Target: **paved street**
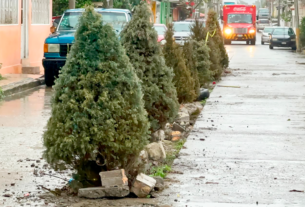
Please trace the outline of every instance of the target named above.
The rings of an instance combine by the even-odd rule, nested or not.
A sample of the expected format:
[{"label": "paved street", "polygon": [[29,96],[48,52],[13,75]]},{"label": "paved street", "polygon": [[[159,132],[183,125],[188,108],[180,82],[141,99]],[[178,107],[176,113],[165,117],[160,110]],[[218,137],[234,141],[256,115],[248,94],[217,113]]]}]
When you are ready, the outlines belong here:
[{"label": "paved street", "polygon": [[230,65],[232,73],[227,75],[216,87],[197,121],[193,131],[185,145],[186,149],[182,149],[179,159],[175,161],[173,169],[184,174],[171,173],[168,177],[174,180],[158,199],[166,203],[170,203],[174,206],[223,206],[227,207],[248,206],[305,206],[305,196],[303,192],[288,192],[292,190],[299,190],[304,191],[305,171],[305,130],[305,95],[305,66],[296,62],[305,62],[305,58],[301,59],[298,55],[288,49],[281,49],[269,50],[268,45],[260,45],[255,46],[237,45],[226,46],[231,60]]},{"label": "paved street", "polygon": [[[235,44],[227,46],[230,59],[230,69],[233,73],[228,73],[215,88],[185,145],[186,149],[181,150],[180,157],[174,163],[173,169],[182,173],[168,174],[172,181],[169,186],[158,199],[162,203],[169,203],[173,206],[256,206],[258,201],[258,206],[305,206],[305,195],[301,192],[288,192],[292,190],[305,190],[305,184],[305,118],[305,65],[299,64],[305,62],[305,58],[298,55],[288,49],[279,49],[269,50],[268,45],[261,45],[258,37],[257,45],[253,46],[241,44]],[[42,142],[42,135],[50,114],[50,99],[52,90],[43,86],[24,93],[6,98],[0,105],[0,206],[18,206],[16,202],[25,204],[33,202],[40,203],[36,196],[23,200],[28,195],[37,195],[42,189],[36,186],[42,185],[48,188],[62,187],[66,181],[59,178],[48,176],[37,177],[33,173],[35,166],[40,171],[45,163],[41,158],[43,149]],[[52,169],[45,169],[45,173],[53,175]],[[9,197],[2,197],[6,192],[15,196]]]}]

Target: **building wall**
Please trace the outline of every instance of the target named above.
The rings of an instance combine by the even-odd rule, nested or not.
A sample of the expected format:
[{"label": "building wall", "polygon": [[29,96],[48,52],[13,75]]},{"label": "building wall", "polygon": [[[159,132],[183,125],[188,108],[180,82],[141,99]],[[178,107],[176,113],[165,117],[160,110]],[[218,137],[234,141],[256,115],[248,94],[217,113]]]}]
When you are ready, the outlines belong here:
[{"label": "building wall", "polygon": [[0,25],[0,63],[2,63],[2,69],[0,70],[0,74],[17,73],[22,73],[22,67],[40,67],[40,73],[43,73],[42,61],[43,55],[43,46],[45,38],[50,34],[50,28],[52,25],[52,0],[50,0],[49,10],[49,24],[32,24],[32,0],[27,0],[29,3],[28,14],[28,56],[25,60],[21,58],[21,0],[19,0],[18,19],[18,24],[15,25],[5,24]]}]

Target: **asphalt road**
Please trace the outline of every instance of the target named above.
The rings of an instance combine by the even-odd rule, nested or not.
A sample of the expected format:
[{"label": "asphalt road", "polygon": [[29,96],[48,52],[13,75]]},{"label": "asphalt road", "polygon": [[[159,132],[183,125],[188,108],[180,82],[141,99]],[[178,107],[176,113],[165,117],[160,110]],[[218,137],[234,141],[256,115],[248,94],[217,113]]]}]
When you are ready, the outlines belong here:
[{"label": "asphalt road", "polygon": [[[227,74],[215,88],[196,124],[180,156],[175,162],[174,170],[183,172],[183,174],[170,174],[169,177],[178,182],[168,183],[169,187],[159,198],[160,203],[170,203],[174,206],[244,206],[271,204],[278,206],[305,206],[305,200],[304,193],[288,191],[293,190],[304,190],[305,173],[305,142],[304,138],[305,114],[304,81],[305,75],[304,66],[296,62],[305,62],[305,58],[298,55],[288,49],[279,49],[269,50],[268,45],[261,45],[258,37],[257,45],[253,46],[242,43],[233,44],[226,47],[230,57],[230,69],[232,73]],[[46,190],[41,189],[40,185],[52,189],[63,186],[69,178],[68,174],[61,175],[46,167],[44,162],[41,158],[43,150],[42,135],[50,114],[50,101],[52,93],[52,89],[43,86],[26,92],[6,98],[0,105],[0,206],[15,206],[31,204],[42,206],[47,206],[38,196]],[[33,174],[36,168],[39,176]],[[198,141],[202,137],[206,141]],[[11,197],[1,197],[6,195]]]},{"label": "asphalt road", "polygon": [[207,102],[194,127],[185,145],[186,149],[182,149],[179,159],[175,160],[173,170],[182,172],[183,174],[172,173],[167,176],[174,182],[168,182],[169,188],[165,190],[159,198],[162,203],[168,203],[174,206],[207,206],[211,207],[267,206],[305,206],[304,186],[305,176],[305,133],[304,129],[305,123],[304,117],[305,113],[305,66],[305,57],[297,54],[289,49],[281,48],[269,49],[268,45],[261,45],[259,40],[255,46],[246,45],[238,43],[226,46],[230,59],[230,71],[216,86]]}]

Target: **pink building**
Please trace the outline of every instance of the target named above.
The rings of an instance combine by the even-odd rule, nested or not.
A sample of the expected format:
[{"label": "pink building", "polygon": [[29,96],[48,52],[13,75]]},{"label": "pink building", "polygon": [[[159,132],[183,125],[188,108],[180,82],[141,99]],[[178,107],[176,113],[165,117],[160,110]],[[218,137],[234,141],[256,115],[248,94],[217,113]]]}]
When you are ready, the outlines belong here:
[{"label": "pink building", "polygon": [[50,33],[50,28],[52,25],[52,0],[0,0],[0,66],[2,62],[1,74],[14,73],[43,73],[42,63],[44,40]]}]

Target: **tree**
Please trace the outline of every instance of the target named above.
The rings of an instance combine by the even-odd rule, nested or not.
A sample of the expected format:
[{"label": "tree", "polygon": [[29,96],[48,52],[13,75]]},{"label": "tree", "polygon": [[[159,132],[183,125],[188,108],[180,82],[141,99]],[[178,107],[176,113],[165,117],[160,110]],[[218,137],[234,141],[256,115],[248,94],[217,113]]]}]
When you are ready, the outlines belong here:
[{"label": "tree", "polygon": [[[54,86],[54,95],[52,99],[52,112],[43,139],[45,148],[44,157],[55,169],[65,165],[72,165],[77,172],[79,181],[90,183],[92,173],[95,178],[101,170],[110,170],[117,167],[124,168],[133,163],[133,159],[137,158],[139,153],[148,142],[149,134],[149,124],[144,106],[143,97],[140,82],[125,52],[111,26],[102,24],[101,15],[97,14],[92,7],[87,7],[85,12],[80,18],[79,26],[76,33],[75,40],[61,73]],[[104,165],[103,169],[98,165]]]},{"label": "tree", "polygon": [[172,81],[174,74],[172,69],[167,67],[161,52],[160,44],[157,41],[157,33],[153,27],[153,25],[150,20],[152,15],[147,3],[143,0],[135,9],[134,15],[130,22],[126,25],[121,33],[121,41],[136,71],[138,76],[142,81],[142,87],[144,95],[145,106],[151,125],[151,130],[154,131],[165,126],[166,123],[171,122],[175,119],[179,107],[176,90]]},{"label": "tree", "polygon": [[196,96],[194,85],[194,81],[191,75],[189,68],[186,67],[185,61],[183,55],[183,53],[178,44],[176,44],[173,38],[174,31],[173,30],[173,24],[171,23],[167,25],[167,30],[165,34],[165,38],[166,42],[164,46],[163,47],[163,52],[165,59],[166,65],[171,68],[173,68],[175,75],[173,79],[177,92],[178,99],[180,103],[191,102],[195,100]]},{"label": "tree", "polygon": [[207,32],[206,31],[204,25],[203,27],[203,23],[196,19],[194,24],[191,27],[191,33],[190,38],[194,41],[193,45],[193,49],[196,57],[196,61],[195,66],[197,70],[200,87],[207,87],[212,78],[211,79],[210,67],[211,63],[210,62],[210,56],[209,54],[210,50],[206,44],[205,45],[205,40]]},{"label": "tree", "polygon": [[207,32],[212,35],[214,34],[214,36],[209,36],[208,41],[207,43],[210,49],[210,57],[211,63],[210,70],[215,80],[219,80],[223,71],[224,68],[228,67],[229,61],[227,53],[223,42],[222,33],[217,19],[217,15],[215,11],[211,10],[210,10],[208,14],[208,18],[206,24]]},{"label": "tree", "polygon": [[301,43],[304,48],[305,44],[305,17],[303,17],[301,21],[300,30],[300,37]]}]

